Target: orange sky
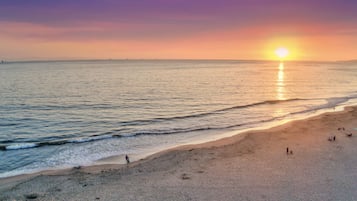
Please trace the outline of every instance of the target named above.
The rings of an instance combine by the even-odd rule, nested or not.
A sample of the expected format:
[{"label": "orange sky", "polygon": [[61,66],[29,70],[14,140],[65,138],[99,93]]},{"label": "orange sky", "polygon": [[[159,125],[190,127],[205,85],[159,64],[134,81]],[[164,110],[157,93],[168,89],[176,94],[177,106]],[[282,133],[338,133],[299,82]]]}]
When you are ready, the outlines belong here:
[{"label": "orange sky", "polygon": [[[180,59],[277,59],[273,52],[276,48],[282,46],[290,50],[289,60],[348,60],[357,58],[357,38],[356,15],[353,11],[357,4],[347,0],[342,7],[334,1],[317,1],[311,6],[308,1],[303,0],[299,3],[291,4],[278,0],[267,0],[273,5],[269,7],[256,0],[249,1],[227,1],[228,6],[224,6],[215,1],[207,1],[205,7],[199,7],[198,3],[184,3],[178,0],[174,0],[172,4],[157,0],[157,5],[166,5],[158,8],[150,4],[136,5],[126,4],[128,11],[121,15],[117,14],[123,5],[114,1],[93,1],[92,7],[98,6],[100,10],[96,14],[91,7],[72,5],[69,0],[58,4],[54,1],[39,1],[37,7],[18,1],[18,3],[4,2],[0,3],[0,12],[4,13],[0,20],[0,59],[9,60],[64,59]],[[321,6],[317,2],[324,2],[328,5]],[[313,10],[314,6],[321,10]],[[51,9],[56,9],[54,15]],[[22,12],[20,15],[14,11]],[[117,10],[111,8],[117,6]]]}]

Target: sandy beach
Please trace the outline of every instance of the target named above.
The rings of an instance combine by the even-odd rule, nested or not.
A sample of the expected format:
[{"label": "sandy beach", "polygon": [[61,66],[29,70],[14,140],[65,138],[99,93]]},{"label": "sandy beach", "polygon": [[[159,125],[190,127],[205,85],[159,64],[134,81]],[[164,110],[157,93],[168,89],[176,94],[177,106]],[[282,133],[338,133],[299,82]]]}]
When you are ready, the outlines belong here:
[{"label": "sandy beach", "polygon": [[[256,131],[252,131],[216,141],[203,144],[180,147],[153,155],[145,159],[125,165],[106,165],[76,168],[68,170],[50,171],[8,178],[0,180],[0,200],[143,200],[147,201],[156,200],[277,200],[357,200],[357,145],[357,107],[349,107],[341,112],[327,113],[307,119],[291,122],[271,129]],[[328,141],[329,137],[336,137],[335,141]],[[346,135],[352,133],[351,137]]]}]

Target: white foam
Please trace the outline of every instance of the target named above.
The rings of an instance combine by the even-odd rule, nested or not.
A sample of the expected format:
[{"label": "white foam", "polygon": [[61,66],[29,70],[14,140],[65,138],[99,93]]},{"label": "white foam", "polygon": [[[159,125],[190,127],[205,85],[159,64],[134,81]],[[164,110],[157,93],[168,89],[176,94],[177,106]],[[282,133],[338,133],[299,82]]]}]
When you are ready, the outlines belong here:
[{"label": "white foam", "polygon": [[35,143],[16,143],[18,144],[13,144],[6,146],[6,150],[11,150],[24,149],[36,147],[39,146]]},{"label": "white foam", "polygon": [[80,143],[93,141],[106,139],[114,137],[111,135],[100,135],[102,136],[97,136],[89,137],[79,138],[71,140],[69,140],[69,142],[74,143]]}]

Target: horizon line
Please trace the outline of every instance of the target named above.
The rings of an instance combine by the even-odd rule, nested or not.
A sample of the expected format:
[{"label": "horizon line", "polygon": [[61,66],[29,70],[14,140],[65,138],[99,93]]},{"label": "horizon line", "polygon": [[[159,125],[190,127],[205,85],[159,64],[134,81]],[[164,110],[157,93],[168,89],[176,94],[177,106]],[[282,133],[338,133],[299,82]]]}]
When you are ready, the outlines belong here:
[{"label": "horizon line", "polygon": [[285,60],[285,61],[269,59],[206,59],[201,58],[199,59],[186,59],[170,58],[166,59],[140,58],[131,59],[127,58],[115,59],[110,58],[106,59],[81,59],[77,58],[79,59],[28,59],[20,60],[0,60],[0,64],[22,63],[35,63],[56,62],[86,62],[113,61],[233,61],[254,62],[357,62],[357,59],[337,60]]}]

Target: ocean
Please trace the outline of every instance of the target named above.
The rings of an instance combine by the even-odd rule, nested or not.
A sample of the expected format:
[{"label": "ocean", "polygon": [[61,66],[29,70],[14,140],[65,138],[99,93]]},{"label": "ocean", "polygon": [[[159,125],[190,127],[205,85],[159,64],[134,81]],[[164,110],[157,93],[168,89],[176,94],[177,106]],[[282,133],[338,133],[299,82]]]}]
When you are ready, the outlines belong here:
[{"label": "ocean", "polygon": [[96,61],[66,61],[16,62],[0,64],[0,177],[5,177],[51,169],[58,169],[84,165],[104,163],[108,157],[118,156],[117,163],[125,163],[124,155],[128,154],[132,160],[137,160],[156,152],[177,146],[214,140],[250,129],[259,129],[281,124],[291,120],[305,118],[329,111],[340,110],[344,107],[357,104],[357,62],[307,62],[241,61],[219,60],[100,60]]}]

